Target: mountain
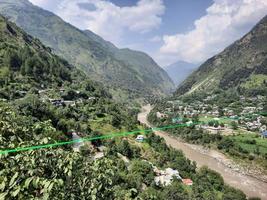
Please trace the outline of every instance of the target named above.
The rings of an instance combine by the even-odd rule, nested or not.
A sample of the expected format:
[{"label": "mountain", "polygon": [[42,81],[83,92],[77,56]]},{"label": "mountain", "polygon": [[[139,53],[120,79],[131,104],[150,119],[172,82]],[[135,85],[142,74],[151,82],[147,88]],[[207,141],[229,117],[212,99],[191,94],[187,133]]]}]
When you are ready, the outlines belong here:
[{"label": "mountain", "polygon": [[[39,40],[34,38],[26,33],[10,22],[7,22],[4,17],[0,16],[0,40],[1,44],[0,53],[0,75],[1,89],[10,82],[21,82],[21,84],[24,80],[28,84],[39,85],[50,85],[55,84],[59,85],[66,81],[71,81],[71,73],[76,70],[63,59],[55,55],[51,51],[51,49],[43,45]],[[13,89],[15,86],[13,84]]]},{"label": "mountain", "polygon": [[84,31],[80,30],[65,22],[60,18],[52,13],[35,6],[26,0],[0,0],[0,12],[14,22],[28,33],[41,40],[41,42],[50,47],[58,55],[64,58],[74,65],[78,67],[88,74],[91,79],[101,82],[112,89],[121,92],[113,92],[117,94],[124,93],[132,98],[139,97],[143,97],[147,95],[156,95],[158,96],[168,94],[173,88],[173,84],[166,72],[162,69],[147,55],[143,53],[134,51],[127,49],[119,49],[109,42],[105,41],[100,37],[88,30]]},{"label": "mountain", "polygon": [[[70,95],[74,98],[82,98],[86,99],[90,96],[109,98],[112,96],[107,92],[106,92],[101,84],[91,81],[86,74],[76,68],[60,57],[54,54],[50,48],[45,46],[37,39],[28,34],[13,23],[7,20],[2,16],[0,14],[0,87],[0,99],[9,100],[23,98],[27,93],[36,94],[38,90],[44,90],[62,87],[66,88],[66,94],[62,95],[68,99]],[[73,94],[74,88],[78,88],[81,92],[78,94]],[[59,96],[51,91],[50,97]],[[82,92],[85,87],[86,89]]]},{"label": "mountain", "polygon": [[178,62],[172,64],[168,66],[164,67],[165,70],[168,74],[175,84],[177,86],[189,76],[197,67],[197,65],[195,64],[182,61],[178,61]]},{"label": "mountain", "polygon": [[228,47],[225,50],[209,59],[205,62],[182,83],[176,92],[177,95],[181,95],[191,93],[194,91],[200,91],[211,92],[217,89],[221,89],[226,90],[231,88],[235,88],[241,90],[259,90],[266,87],[267,77],[267,16],[265,16],[251,31]]}]

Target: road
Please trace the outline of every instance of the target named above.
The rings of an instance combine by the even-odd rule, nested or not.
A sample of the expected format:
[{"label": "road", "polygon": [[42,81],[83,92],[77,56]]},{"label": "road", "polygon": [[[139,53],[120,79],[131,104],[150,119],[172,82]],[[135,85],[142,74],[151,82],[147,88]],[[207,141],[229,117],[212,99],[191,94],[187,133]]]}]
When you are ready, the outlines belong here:
[{"label": "road", "polygon": [[[198,167],[207,166],[211,169],[221,174],[225,182],[230,185],[241,190],[249,197],[259,197],[263,200],[267,200],[267,183],[250,176],[248,176],[240,172],[234,170],[229,167],[224,163],[232,162],[228,159],[221,153],[217,151],[204,149],[202,146],[198,145],[187,144],[163,131],[155,131],[155,134],[160,136],[165,139],[166,143],[170,146],[176,149],[182,150],[187,158],[191,160],[196,162]],[[142,112],[138,114],[138,119],[141,123],[146,125],[152,127],[147,120],[147,116],[152,108],[150,105],[147,105],[142,108]]]}]

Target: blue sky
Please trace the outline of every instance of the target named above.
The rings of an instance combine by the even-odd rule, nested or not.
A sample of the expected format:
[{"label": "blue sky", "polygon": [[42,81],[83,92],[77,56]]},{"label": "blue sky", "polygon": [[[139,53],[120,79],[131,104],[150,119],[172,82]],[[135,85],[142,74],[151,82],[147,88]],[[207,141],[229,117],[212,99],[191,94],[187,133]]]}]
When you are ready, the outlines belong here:
[{"label": "blue sky", "polygon": [[219,52],[246,33],[263,17],[267,14],[267,0],[29,0],[34,4],[51,11],[58,15],[66,21],[81,29],[88,29],[92,31],[121,48],[127,47],[132,49],[144,51],[150,55],[163,67],[179,60],[194,63],[200,63]]}]

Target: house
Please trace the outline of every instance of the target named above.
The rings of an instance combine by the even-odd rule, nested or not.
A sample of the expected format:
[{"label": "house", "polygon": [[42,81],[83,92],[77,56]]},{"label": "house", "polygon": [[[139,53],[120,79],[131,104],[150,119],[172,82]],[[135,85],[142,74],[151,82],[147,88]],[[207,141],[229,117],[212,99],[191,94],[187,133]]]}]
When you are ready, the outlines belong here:
[{"label": "house", "polygon": [[236,115],[232,115],[231,114],[230,119],[237,120],[240,118]]},{"label": "house", "polygon": [[189,126],[193,125],[193,121],[190,121],[186,122],[186,125]]},{"label": "house", "polygon": [[174,176],[175,178],[176,176],[176,178],[181,180],[182,179],[181,176],[180,176],[178,171],[171,168],[167,168],[164,170],[159,170],[156,168],[154,168],[154,171],[157,175],[154,180],[155,180],[156,185],[163,184],[161,185],[165,186],[169,185],[172,181]]},{"label": "house", "polygon": [[267,138],[267,131],[265,131],[261,133],[262,138]]},{"label": "house", "polygon": [[260,132],[263,132],[267,130],[267,126],[265,125],[264,125],[260,127]]},{"label": "house", "polygon": [[61,88],[59,89],[60,93],[64,93],[65,91],[65,89],[63,88]]},{"label": "house", "polygon": [[27,91],[21,90],[20,91],[16,91],[21,95],[26,95],[27,93]]},{"label": "house", "polygon": [[193,181],[190,179],[182,179],[183,184],[188,185],[186,186],[190,186],[193,185]]},{"label": "house", "polygon": [[63,100],[61,99],[49,99],[50,103],[55,106],[62,106],[63,104]]},{"label": "house", "polygon": [[75,106],[76,105],[75,101],[64,101],[64,104],[67,106]]},{"label": "house", "polygon": [[181,118],[173,118],[172,121],[172,123],[179,123],[183,122],[183,119]]},{"label": "house", "polygon": [[219,114],[219,112],[220,111],[216,110],[213,112],[212,113],[213,116],[217,116],[218,118]]},{"label": "house", "polygon": [[167,115],[163,113],[157,112],[156,114],[157,118],[164,118],[169,117]]},{"label": "house", "polygon": [[136,137],[136,141],[139,142],[143,142],[144,140],[144,136],[143,135],[139,135]]},{"label": "house", "polygon": [[93,160],[96,160],[104,157],[104,155],[105,157],[104,152],[96,152],[94,156],[93,155]]}]

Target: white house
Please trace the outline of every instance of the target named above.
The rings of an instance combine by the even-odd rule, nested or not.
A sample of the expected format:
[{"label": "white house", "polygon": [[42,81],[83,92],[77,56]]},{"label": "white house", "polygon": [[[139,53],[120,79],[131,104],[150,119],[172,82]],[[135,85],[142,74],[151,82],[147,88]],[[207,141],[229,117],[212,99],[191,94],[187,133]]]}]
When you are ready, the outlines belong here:
[{"label": "white house", "polygon": [[136,137],[136,141],[141,142],[145,141],[144,140],[144,136],[143,135],[139,135]]},{"label": "white house", "polygon": [[180,176],[178,171],[171,168],[167,168],[164,170],[159,170],[156,168],[154,168],[154,171],[157,175],[154,180],[157,185],[162,184],[164,186],[165,186],[169,185],[172,181],[175,176],[176,178],[181,180],[182,179],[181,176]]}]

